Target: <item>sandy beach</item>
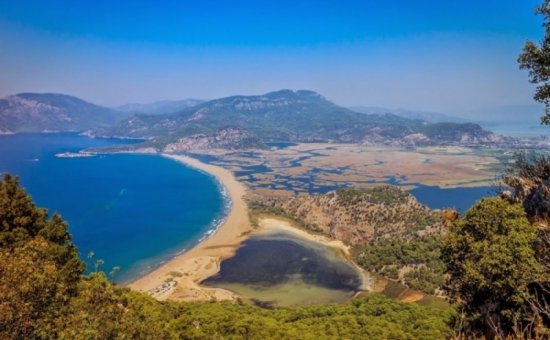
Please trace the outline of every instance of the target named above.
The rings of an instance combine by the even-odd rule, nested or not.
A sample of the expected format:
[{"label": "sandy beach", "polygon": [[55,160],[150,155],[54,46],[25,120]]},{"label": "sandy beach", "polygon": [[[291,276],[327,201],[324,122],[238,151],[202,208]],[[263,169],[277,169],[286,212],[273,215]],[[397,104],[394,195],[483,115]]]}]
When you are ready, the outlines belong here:
[{"label": "sandy beach", "polygon": [[263,217],[260,217],[258,223],[260,227],[254,234],[258,234],[276,231],[284,231],[292,233],[309,240],[320,243],[332,248],[336,248],[342,251],[347,257],[351,256],[350,251],[351,247],[338,240],[331,239],[324,235],[318,234],[312,234],[306,231],[293,226],[291,222],[284,219],[270,216]]},{"label": "sandy beach", "polygon": [[[160,300],[170,299],[188,301],[229,300],[235,300],[238,295],[225,289],[206,287],[199,285],[201,281],[218,272],[222,260],[233,256],[241,243],[251,236],[274,231],[281,230],[294,233],[301,237],[341,250],[345,257],[350,258],[350,248],[341,241],[331,239],[326,236],[309,233],[294,226],[290,221],[270,216],[263,216],[258,219],[258,228],[253,228],[249,220],[248,207],[243,198],[246,192],[246,187],[234,177],[230,171],[221,167],[203,163],[195,159],[180,155],[163,154],[163,156],[173,159],[208,173],[216,177],[226,189],[232,202],[231,209],[223,224],[218,228],[217,232],[190,250],[174,258],[155,270],[128,285],[134,289],[146,292]],[[358,267],[358,271],[363,274],[363,290],[370,290],[371,283],[365,272]]]},{"label": "sandy beach", "polygon": [[[209,300],[213,298],[220,300],[233,300],[237,297],[231,292],[222,289],[202,287],[197,283],[219,271],[219,264],[221,260],[232,256],[240,244],[252,229],[248,216],[248,209],[243,197],[246,191],[245,186],[236,180],[231,172],[221,167],[205,164],[195,159],[185,156],[164,154],[163,156],[173,159],[215,176],[225,187],[232,203],[231,209],[223,224],[218,228],[217,232],[190,250],[174,258],[152,272],[129,284],[131,288],[146,292],[156,291],[152,296],[160,300],[170,299],[183,300]],[[167,280],[174,283],[168,284]]]},{"label": "sandy beach", "polygon": [[352,264],[356,267],[358,273],[361,274],[362,284],[361,290],[368,291],[372,290],[372,281],[367,272],[354,263],[351,259],[351,247],[339,240],[332,239],[325,235],[317,234],[313,234],[302,229],[296,227],[289,221],[282,218],[273,217],[269,216],[270,217],[260,217],[258,223],[260,228],[254,231],[253,235],[270,232],[283,231],[289,232],[314,242],[320,243],[328,247],[338,249],[349,261]]}]

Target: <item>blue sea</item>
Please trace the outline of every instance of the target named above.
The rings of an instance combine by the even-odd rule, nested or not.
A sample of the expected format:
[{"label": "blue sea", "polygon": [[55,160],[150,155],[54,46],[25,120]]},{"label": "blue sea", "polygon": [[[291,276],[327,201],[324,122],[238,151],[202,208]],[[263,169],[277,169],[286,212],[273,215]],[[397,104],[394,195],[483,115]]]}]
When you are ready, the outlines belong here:
[{"label": "blue sea", "polygon": [[108,273],[115,266],[122,268],[114,278],[117,282],[128,282],[152,270],[160,264],[181,252],[192,247],[214,230],[226,214],[228,199],[223,195],[218,182],[211,176],[170,159],[155,155],[117,154],[75,158],[58,158],[56,154],[66,152],[74,152],[91,147],[98,147],[124,143],[129,141],[109,139],[92,139],[72,133],[50,134],[20,134],[9,136],[0,136],[0,173],[9,172],[20,177],[20,181],[38,205],[60,213],[69,223],[69,229],[83,259],[92,267],[87,254],[93,250],[95,258],[105,260],[102,270]]}]

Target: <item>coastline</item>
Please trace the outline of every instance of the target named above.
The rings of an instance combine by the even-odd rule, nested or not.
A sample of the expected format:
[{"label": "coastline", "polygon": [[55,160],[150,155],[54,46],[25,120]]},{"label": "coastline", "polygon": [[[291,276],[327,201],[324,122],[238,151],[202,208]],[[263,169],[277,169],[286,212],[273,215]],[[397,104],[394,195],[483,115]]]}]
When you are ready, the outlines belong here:
[{"label": "coastline", "polygon": [[160,300],[170,299],[183,300],[209,300],[213,298],[220,300],[235,300],[237,295],[227,290],[200,286],[198,282],[218,272],[221,260],[232,256],[238,248],[241,243],[252,230],[248,215],[248,208],[243,198],[246,191],[244,184],[238,182],[230,171],[220,167],[203,163],[193,158],[181,155],[162,154],[162,156],[175,160],[214,176],[225,190],[231,202],[228,213],[224,221],[211,235],[191,249],[173,258],[158,268],[128,284],[131,289],[147,292],[157,290],[156,294],[150,294]]},{"label": "coastline", "polygon": [[[301,237],[339,250],[349,261],[351,248],[340,241],[331,239],[323,235],[312,234],[293,225],[290,221],[273,216],[264,216],[260,218],[258,227],[253,228],[249,218],[248,206],[243,198],[247,190],[244,184],[238,181],[230,171],[218,166],[203,163],[196,159],[182,155],[162,154],[162,156],[178,161],[215,177],[230,200],[229,211],[225,219],[212,234],[188,251],[183,252],[149,273],[128,284],[130,288],[148,293],[156,299],[161,300],[171,299],[185,301],[236,300],[238,295],[228,290],[221,288],[206,287],[198,284],[203,280],[219,272],[221,261],[233,256],[243,242],[252,236],[279,230],[291,232]],[[372,282],[365,272],[351,261],[362,276],[363,285],[362,290],[372,290]]]}]

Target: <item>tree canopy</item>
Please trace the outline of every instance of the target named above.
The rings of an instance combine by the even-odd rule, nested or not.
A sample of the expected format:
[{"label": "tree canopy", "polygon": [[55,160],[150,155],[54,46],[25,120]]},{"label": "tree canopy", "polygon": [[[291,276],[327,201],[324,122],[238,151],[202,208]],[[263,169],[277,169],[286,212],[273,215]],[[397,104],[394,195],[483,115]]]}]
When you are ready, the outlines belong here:
[{"label": "tree canopy", "polygon": [[501,198],[487,198],[480,201],[467,211],[465,216],[455,222],[445,240],[442,251],[442,257],[447,266],[449,278],[445,288],[451,298],[458,302],[460,308],[468,317],[469,329],[491,338],[496,335],[508,335],[520,332],[531,322],[534,316],[528,303],[533,297],[529,289],[529,284],[540,280],[544,274],[542,266],[538,262],[535,255],[534,246],[537,240],[537,229],[527,220],[525,212],[520,204],[511,204]]},{"label": "tree canopy", "polygon": [[543,17],[543,25],[545,32],[544,39],[538,44],[529,40],[525,45],[518,59],[521,69],[525,69],[529,71],[530,82],[538,85],[533,99],[545,104],[545,113],[541,118],[542,124],[550,125],[550,0],[544,0],[542,4],[536,8],[536,12]]}]

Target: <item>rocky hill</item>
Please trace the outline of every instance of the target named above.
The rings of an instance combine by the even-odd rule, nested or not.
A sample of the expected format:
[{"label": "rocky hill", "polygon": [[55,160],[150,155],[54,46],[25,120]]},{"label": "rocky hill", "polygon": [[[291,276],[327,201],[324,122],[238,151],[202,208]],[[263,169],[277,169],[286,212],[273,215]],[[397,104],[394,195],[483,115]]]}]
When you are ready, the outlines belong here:
[{"label": "rocky hill", "polygon": [[198,134],[187,137],[180,138],[176,142],[168,144],[164,147],[163,152],[186,152],[213,149],[219,149],[232,150],[239,149],[262,148],[267,147],[257,137],[250,134],[245,130],[241,128],[224,128],[212,134]]},{"label": "rocky hill", "polygon": [[[468,143],[480,143],[491,142],[493,134],[474,124],[460,124],[448,125],[432,124],[419,120],[408,119],[391,114],[363,114],[339,106],[331,102],[316,92],[304,90],[295,91],[282,90],[256,96],[235,96],[213,100],[174,113],[162,115],[136,115],[111,128],[96,129],[93,133],[102,136],[119,136],[149,139],[164,146],[173,143],[182,138],[200,134],[211,134],[230,125],[234,127],[242,128],[263,141],[326,142],[408,145],[432,145]],[[448,129],[459,131],[459,133],[449,134]]]},{"label": "rocky hill", "polygon": [[93,104],[84,101],[75,97],[59,94],[22,93],[0,99],[0,133],[36,132],[53,131],[80,131],[93,128],[112,125],[116,123],[121,119],[127,116],[113,110]]},{"label": "rocky hill", "polygon": [[289,198],[260,197],[251,199],[254,210],[285,216],[295,221],[303,227],[311,231],[324,233],[353,247],[356,262],[367,270],[375,272],[429,294],[436,294],[444,281],[444,267],[440,259],[441,236],[445,234],[447,222],[457,217],[457,213],[449,211],[436,212],[419,203],[411,194],[396,187],[386,186],[365,189],[343,189],[320,195],[300,195]]},{"label": "rocky hill", "polygon": [[322,232],[332,237],[354,246],[384,239],[410,239],[416,236],[423,236],[431,234],[441,234],[442,228],[438,213],[432,211],[418,202],[414,196],[398,187],[388,186],[381,186],[367,189],[341,189],[321,195],[310,195],[302,194],[289,199],[263,198],[254,202],[265,206],[279,209],[292,218],[300,221],[311,230]]}]

